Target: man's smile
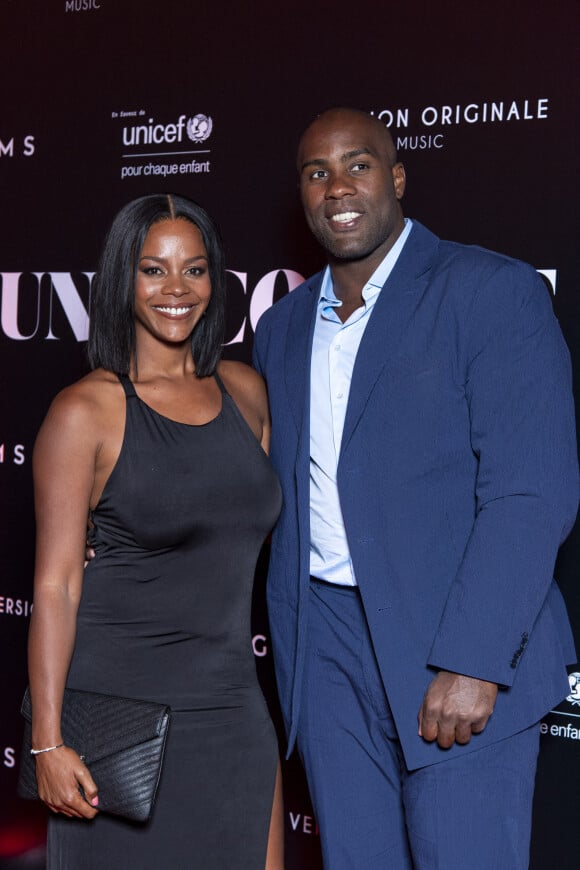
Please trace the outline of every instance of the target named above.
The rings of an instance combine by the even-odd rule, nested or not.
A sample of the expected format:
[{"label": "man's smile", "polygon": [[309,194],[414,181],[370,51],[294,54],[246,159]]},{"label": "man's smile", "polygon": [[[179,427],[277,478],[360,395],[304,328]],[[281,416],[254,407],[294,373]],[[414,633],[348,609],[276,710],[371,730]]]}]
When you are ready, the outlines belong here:
[{"label": "man's smile", "polygon": [[335,214],[329,219],[335,223],[347,223],[351,222],[357,218],[361,216],[361,213],[356,211],[348,211]]}]

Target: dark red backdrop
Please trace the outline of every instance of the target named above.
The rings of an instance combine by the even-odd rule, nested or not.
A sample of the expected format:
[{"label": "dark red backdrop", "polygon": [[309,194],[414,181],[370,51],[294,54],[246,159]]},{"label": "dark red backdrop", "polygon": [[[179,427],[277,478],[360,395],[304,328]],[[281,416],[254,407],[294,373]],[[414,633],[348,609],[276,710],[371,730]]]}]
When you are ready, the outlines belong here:
[{"label": "dark red backdrop", "polygon": [[[25,641],[31,597],[33,546],[30,458],[34,435],[55,391],[85,372],[84,340],[90,281],[107,224],[120,205],[139,194],[170,189],[198,199],[217,217],[226,240],[230,276],[227,356],[248,361],[256,317],[275,299],[321,265],[321,254],[302,223],[293,164],[296,141],[303,126],[322,108],[343,103],[372,111],[389,123],[407,168],[406,213],[421,220],[442,237],[478,243],[524,259],[546,272],[577,370],[579,362],[579,267],[576,210],[578,196],[577,3],[571,0],[425,4],[312,0],[283,7],[259,0],[250,4],[208,3],[186,4],[175,0],[5,0],[0,9],[0,175],[2,226],[0,241],[0,370],[2,407],[0,437],[0,654],[3,665],[3,712],[0,729],[0,862],[20,867],[18,855],[43,841],[43,811],[14,797],[21,728],[17,708],[25,682]],[[575,831],[580,806],[576,781],[580,773],[580,706],[567,702],[546,721],[537,791],[532,867],[577,868]],[[298,762],[285,767],[288,868],[320,868],[316,828]],[[576,531],[562,550],[556,571],[580,635],[580,594],[577,583],[580,537]],[[259,566],[254,643],[264,681],[273,700],[267,624],[260,601],[265,573]]]}]

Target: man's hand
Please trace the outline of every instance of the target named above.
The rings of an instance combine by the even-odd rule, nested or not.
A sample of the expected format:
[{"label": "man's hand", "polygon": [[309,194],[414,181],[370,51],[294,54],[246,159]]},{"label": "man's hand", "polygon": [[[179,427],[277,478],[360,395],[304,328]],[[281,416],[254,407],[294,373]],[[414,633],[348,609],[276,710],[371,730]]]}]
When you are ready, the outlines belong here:
[{"label": "man's hand", "polygon": [[497,684],[447,671],[441,671],[434,677],[427,690],[418,717],[419,735],[429,742],[436,740],[440,747],[449,749],[454,743],[467,744],[473,735],[483,731],[493,711],[498,689]]}]

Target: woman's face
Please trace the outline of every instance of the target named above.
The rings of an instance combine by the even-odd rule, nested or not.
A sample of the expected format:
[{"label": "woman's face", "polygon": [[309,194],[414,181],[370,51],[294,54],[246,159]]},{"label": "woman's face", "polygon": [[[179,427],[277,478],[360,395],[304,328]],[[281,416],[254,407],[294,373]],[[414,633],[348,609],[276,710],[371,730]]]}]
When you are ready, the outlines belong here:
[{"label": "woman's face", "polygon": [[184,218],[161,220],[151,226],[145,239],[138,264],[134,305],[137,340],[150,336],[164,343],[174,344],[188,341],[193,330],[207,309],[211,295],[208,256],[201,234],[197,226]]}]

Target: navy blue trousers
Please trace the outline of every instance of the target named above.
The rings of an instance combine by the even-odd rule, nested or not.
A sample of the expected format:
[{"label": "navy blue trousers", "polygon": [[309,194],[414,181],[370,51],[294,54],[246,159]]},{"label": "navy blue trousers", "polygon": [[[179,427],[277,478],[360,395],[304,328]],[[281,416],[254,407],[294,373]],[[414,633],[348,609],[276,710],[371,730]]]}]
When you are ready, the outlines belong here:
[{"label": "navy blue trousers", "polygon": [[358,590],[333,586],[315,581],[311,583],[307,658],[297,745],[304,764],[320,832],[324,866],[328,870],[516,870],[528,868],[533,793],[540,731],[537,725],[503,741],[412,772],[406,768],[393,719],[379,673]]}]

